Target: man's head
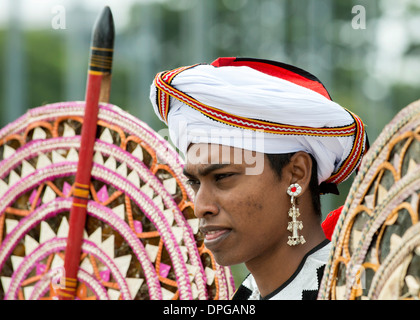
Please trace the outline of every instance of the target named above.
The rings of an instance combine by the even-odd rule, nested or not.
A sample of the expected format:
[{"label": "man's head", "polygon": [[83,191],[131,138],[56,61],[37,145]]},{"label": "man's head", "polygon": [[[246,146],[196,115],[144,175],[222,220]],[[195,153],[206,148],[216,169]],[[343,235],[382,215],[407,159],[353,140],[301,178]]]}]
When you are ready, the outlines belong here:
[{"label": "man's head", "polygon": [[363,123],[356,115],[333,102],[324,86],[316,77],[301,69],[274,61],[240,58],[219,58],[209,65],[201,64],[159,73],[151,86],[150,99],[159,118],[168,124],[171,139],[186,158],[185,174],[190,178],[190,184],[196,192],[195,213],[202,220],[208,246],[219,260],[220,265],[249,261],[258,250],[262,254],[285,243],[290,199],[285,190],[293,183],[300,183],[304,192],[297,198],[302,211],[309,212],[304,219],[315,218],[319,228],[320,216],[319,193],[333,190],[356,169],[366,148],[366,136]]}]

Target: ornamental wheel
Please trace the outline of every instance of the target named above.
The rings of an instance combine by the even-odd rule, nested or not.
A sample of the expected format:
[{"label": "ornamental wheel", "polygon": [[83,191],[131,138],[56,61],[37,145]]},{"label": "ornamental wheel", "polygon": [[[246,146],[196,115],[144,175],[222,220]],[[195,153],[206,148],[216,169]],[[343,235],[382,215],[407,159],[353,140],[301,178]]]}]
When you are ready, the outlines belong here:
[{"label": "ornamental wheel", "polygon": [[[198,228],[198,220],[194,215],[193,194],[182,173],[183,165],[182,160],[169,143],[143,122],[114,105],[100,104],[97,135],[95,143],[91,183],[89,187],[89,199],[76,286],[76,299],[121,299],[156,300],[227,299],[234,293],[234,282],[229,268],[218,265],[203,243],[203,238]],[[65,102],[47,105],[33,109],[0,131],[0,299],[24,300],[57,299],[60,281],[65,275],[64,260],[69,228],[69,215],[74,193],[75,176],[79,160],[80,137],[84,111],[84,102]]]},{"label": "ornamental wheel", "polygon": [[329,261],[326,267],[319,295],[320,299],[348,299],[352,300],[381,299],[420,299],[420,221],[420,101],[416,101],[401,110],[383,130],[363,159],[359,171],[353,183],[332,237],[332,250]]}]

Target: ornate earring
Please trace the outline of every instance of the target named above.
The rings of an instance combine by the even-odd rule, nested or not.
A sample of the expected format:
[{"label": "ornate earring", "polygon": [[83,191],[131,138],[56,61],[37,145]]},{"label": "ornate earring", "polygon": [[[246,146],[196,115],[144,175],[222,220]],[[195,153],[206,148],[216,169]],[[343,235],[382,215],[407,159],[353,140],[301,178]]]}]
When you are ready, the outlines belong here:
[{"label": "ornate earring", "polygon": [[300,215],[299,210],[295,204],[295,197],[301,193],[302,189],[299,184],[295,183],[290,185],[287,192],[291,197],[291,202],[292,206],[289,210],[289,216],[293,219],[288,224],[287,230],[292,232],[292,236],[287,237],[289,239],[287,243],[290,247],[298,244],[303,244],[306,242],[303,236],[298,234],[298,230],[302,230],[303,226],[302,221],[297,221],[297,219]]}]

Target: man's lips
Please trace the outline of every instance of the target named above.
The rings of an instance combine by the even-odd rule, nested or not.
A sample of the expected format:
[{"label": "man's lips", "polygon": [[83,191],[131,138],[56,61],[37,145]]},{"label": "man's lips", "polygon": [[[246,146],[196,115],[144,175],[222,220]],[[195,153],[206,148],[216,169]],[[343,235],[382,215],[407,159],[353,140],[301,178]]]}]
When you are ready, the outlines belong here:
[{"label": "man's lips", "polygon": [[200,231],[204,234],[206,247],[207,246],[209,246],[214,245],[226,238],[229,234],[232,229],[220,226],[202,226],[201,228],[200,226]]}]

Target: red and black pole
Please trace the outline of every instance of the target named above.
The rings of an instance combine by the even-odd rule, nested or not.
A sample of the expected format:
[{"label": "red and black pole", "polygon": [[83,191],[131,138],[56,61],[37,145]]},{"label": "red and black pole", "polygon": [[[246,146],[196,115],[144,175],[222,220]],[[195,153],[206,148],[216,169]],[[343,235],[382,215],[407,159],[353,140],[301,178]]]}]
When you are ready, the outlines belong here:
[{"label": "red and black pole", "polygon": [[73,201],[70,214],[68,241],[66,246],[64,267],[65,271],[64,277],[61,280],[61,288],[59,291],[59,298],[62,300],[73,300],[76,294],[77,284],[77,275],[80,263],[81,249],[86,218],[91,176],[91,172],[93,159],[93,149],[96,137],[99,102],[108,102],[110,93],[111,76],[114,42],[114,26],[112,14],[108,6],[103,9],[94,26],[92,35],[89,66],[85,102],[86,102],[81,137],[81,143],[79,151],[79,159],[73,192]]}]

